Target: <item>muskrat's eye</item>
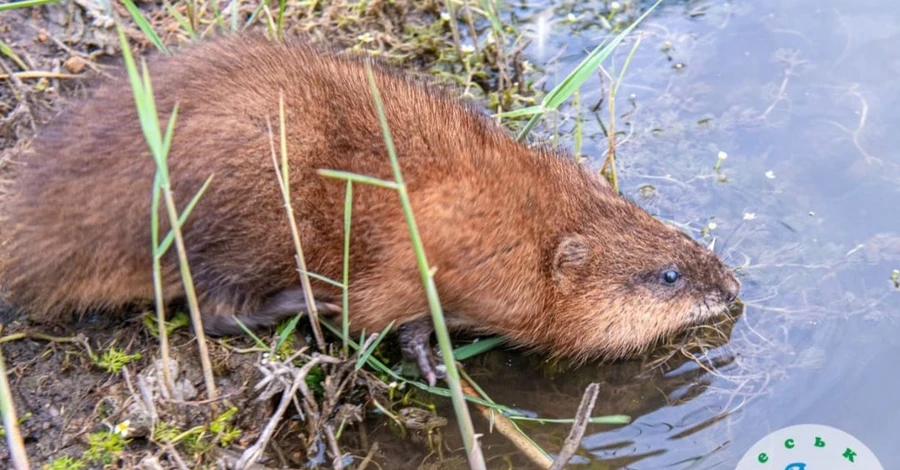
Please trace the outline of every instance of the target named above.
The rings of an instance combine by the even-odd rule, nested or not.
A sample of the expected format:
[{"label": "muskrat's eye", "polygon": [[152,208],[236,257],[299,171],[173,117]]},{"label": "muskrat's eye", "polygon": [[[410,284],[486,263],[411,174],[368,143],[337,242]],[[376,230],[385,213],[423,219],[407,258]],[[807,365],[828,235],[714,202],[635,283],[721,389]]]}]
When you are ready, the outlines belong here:
[{"label": "muskrat's eye", "polygon": [[664,283],[671,285],[675,284],[681,276],[679,272],[675,270],[667,270],[662,273],[662,279]]}]

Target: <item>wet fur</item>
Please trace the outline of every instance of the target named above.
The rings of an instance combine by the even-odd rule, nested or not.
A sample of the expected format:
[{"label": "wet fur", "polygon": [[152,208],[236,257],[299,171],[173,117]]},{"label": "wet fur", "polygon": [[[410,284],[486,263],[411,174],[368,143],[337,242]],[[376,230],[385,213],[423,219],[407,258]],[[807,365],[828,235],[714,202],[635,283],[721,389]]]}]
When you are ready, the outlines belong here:
[{"label": "wet fur", "polygon": [[[613,192],[605,182],[564,155],[520,145],[489,119],[440,90],[380,65],[376,75],[416,218],[444,308],[453,328],[503,334],[516,344],[578,359],[627,355],[722,310],[740,284],[713,254]],[[393,179],[361,59],[336,56],[296,41],[285,46],[257,37],[224,38],[184,48],[173,58],[154,57],[149,65],[161,123],[178,102],[179,113],[169,160],[176,202],[182,208],[211,174],[215,178],[182,229],[206,327],[219,334],[235,331],[231,313],[262,327],[289,312],[303,307],[291,236],[270,153],[269,122],[277,135],[279,91],[284,90],[292,201],[310,271],[339,280],[342,270],[344,182],[316,175],[316,170],[326,168]],[[142,136],[127,78],[97,86],[91,98],[71,107],[41,131],[2,204],[0,285],[9,299],[36,320],[56,322],[89,309],[112,309],[153,297],[149,218],[154,165]],[[350,271],[351,330],[379,331],[392,321],[401,324],[427,315],[428,308],[399,201],[394,191],[354,184]],[[653,285],[653,274],[666,265],[677,265],[689,281],[675,293]],[[166,300],[184,296],[173,247],[163,261]],[[316,299],[324,304],[339,302],[339,289],[313,280]],[[161,234],[169,230],[163,211]]]}]

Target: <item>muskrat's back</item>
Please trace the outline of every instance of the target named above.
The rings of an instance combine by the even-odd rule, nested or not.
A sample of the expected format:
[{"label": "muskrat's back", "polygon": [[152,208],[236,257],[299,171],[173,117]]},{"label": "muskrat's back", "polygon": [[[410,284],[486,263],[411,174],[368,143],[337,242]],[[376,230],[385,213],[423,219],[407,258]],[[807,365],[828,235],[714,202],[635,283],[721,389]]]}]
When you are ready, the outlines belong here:
[{"label": "muskrat's back", "polygon": [[[411,200],[443,304],[453,326],[504,334],[516,343],[574,356],[620,355],[639,350],[661,337],[719,312],[737,293],[739,283],[714,255],[613,192],[597,177],[562,155],[521,146],[491,121],[437,90],[382,67],[374,68]],[[333,169],[393,179],[362,61],[318,52],[304,44],[276,44],[261,38],[237,37],[190,46],[173,57],[151,59],[149,68],[162,124],[177,103],[178,117],[168,161],[176,200],[181,209],[211,175],[213,180],[182,228],[207,330],[223,333],[238,331],[231,314],[251,325],[268,325],[303,306],[292,240],[272,158],[272,144],[277,148],[279,94],[284,97],[293,207],[310,271],[340,280],[345,182],[318,176],[317,169]],[[10,300],[39,320],[52,320],[90,308],[114,308],[130,302],[152,299],[150,210],[155,166],[144,140],[127,80],[122,77],[98,87],[91,98],[66,111],[41,131],[3,203],[1,286]],[[392,321],[402,324],[426,316],[427,306],[400,203],[394,191],[357,184],[354,189],[350,277],[351,329],[379,330]],[[163,260],[165,295],[170,300],[183,295],[173,248]],[[327,309],[340,298],[338,289],[314,280],[314,296]],[[168,233],[167,214],[160,210],[161,234]]]}]

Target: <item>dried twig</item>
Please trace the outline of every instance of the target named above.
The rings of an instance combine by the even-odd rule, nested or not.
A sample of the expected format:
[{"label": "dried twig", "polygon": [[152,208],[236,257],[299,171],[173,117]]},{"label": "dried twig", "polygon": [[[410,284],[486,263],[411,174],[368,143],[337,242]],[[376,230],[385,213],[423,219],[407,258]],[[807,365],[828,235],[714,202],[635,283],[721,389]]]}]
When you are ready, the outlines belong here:
[{"label": "dried twig", "polygon": [[275,147],[275,142],[270,119],[266,118],[268,132],[270,139],[270,147],[272,160],[282,195],[294,246],[300,279],[315,340],[320,351],[325,351],[325,343],[319,320],[318,308],[314,298],[309,278],[300,236],[291,202],[289,168],[287,157],[287,149],[284,98],[284,94],[282,90],[279,95],[279,119],[281,162],[280,169]]},{"label": "dried twig", "polygon": [[0,414],[2,414],[2,419],[9,451],[11,468],[18,470],[28,470],[29,464],[22,437],[19,431],[18,421],[10,388],[7,379],[7,375],[3,356],[0,352]]},{"label": "dried twig", "polygon": [[[486,421],[491,422],[491,428],[506,437],[527,458],[539,468],[546,468],[553,463],[546,454],[532,442],[524,436],[510,419],[491,408],[474,402],[473,404]],[[466,394],[473,397],[480,397],[479,393],[469,382],[466,378],[461,378],[461,385]]]},{"label": "dried twig", "polygon": [[569,435],[566,439],[560,453],[549,470],[561,470],[568,462],[577,450],[581,442],[595,405],[599,392],[599,385],[596,383],[592,383],[586,389],[580,404],[571,430]]},{"label": "dried twig", "polygon": [[289,389],[284,390],[278,407],[261,433],[256,443],[245,451],[234,467],[238,469],[244,469],[254,464],[262,454],[275,431],[298,389],[303,389],[304,393],[309,391],[305,386],[305,379],[311,369],[321,363],[340,363],[340,360],[329,356],[317,355],[299,369],[293,368],[290,364],[292,357],[278,365],[292,368],[293,381]]},{"label": "dried twig", "polygon": [[333,427],[330,423],[326,423],[323,427],[325,432],[326,438],[333,455],[333,466],[334,470],[341,470],[344,468],[342,460],[342,454],[340,451]]},{"label": "dried twig", "polygon": [[362,461],[357,468],[357,470],[365,470],[372,461],[373,461],[375,453],[377,452],[379,447],[377,442],[374,442],[370,448],[366,456]]},{"label": "dried twig", "polygon": [[167,453],[176,464],[179,470],[188,470],[188,467],[183,459],[175,448],[171,445],[166,445],[165,450]]},{"label": "dried twig", "polygon": [[62,79],[77,78],[81,78],[81,75],[42,71],[24,71],[22,72],[14,72],[11,74],[0,74],[0,80],[8,80],[11,76],[20,79],[29,79],[52,78]]}]

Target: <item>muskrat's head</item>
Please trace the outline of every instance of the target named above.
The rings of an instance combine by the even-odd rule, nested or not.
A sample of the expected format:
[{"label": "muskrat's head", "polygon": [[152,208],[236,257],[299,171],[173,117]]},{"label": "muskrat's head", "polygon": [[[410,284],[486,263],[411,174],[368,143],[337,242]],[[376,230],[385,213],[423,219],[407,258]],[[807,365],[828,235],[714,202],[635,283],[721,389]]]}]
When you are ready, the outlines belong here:
[{"label": "muskrat's head", "polygon": [[560,354],[582,359],[598,357],[613,358],[625,357],[647,349],[663,338],[722,314],[739,294],[740,282],[715,254],[679,230],[658,220],[604,186],[594,193],[585,210],[581,210],[576,229],[560,232],[547,257],[554,292],[550,306],[554,341],[561,341],[552,348]]}]

